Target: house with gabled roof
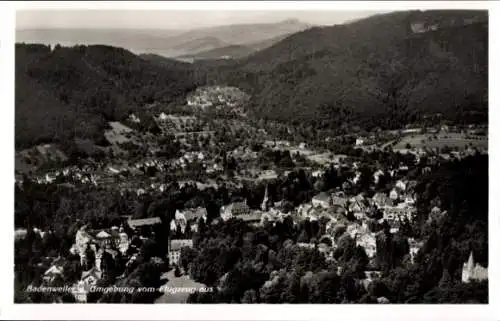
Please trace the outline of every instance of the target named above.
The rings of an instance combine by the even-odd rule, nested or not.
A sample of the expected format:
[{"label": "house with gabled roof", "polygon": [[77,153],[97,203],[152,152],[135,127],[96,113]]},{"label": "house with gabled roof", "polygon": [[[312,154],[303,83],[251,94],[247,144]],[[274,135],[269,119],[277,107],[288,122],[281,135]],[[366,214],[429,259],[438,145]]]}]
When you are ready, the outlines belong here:
[{"label": "house with gabled roof", "polygon": [[245,215],[250,214],[251,211],[245,199],[245,201],[241,202],[235,202],[221,208],[221,217],[223,220],[227,220],[233,217]]}]

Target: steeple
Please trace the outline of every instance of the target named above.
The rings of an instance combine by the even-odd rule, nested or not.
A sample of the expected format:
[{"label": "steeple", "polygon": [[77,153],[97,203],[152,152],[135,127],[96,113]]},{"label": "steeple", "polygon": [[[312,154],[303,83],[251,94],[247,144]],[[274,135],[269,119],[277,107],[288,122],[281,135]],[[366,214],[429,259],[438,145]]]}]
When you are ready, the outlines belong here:
[{"label": "steeple", "polygon": [[471,251],[467,264],[467,270],[468,270],[470,274],[468,275],[472,275],[474,268],[474,263],[473,252]]},{"label": "steeple", "polygon": [[263,211],[267,211],[268,209],[268,199],[269,201],[268,194],[268,185],[266,185],[265,193],[261,206],[261,210]]},{"label": "steeple", "polygon": [[471,252],[468,261],[465,263],[464,263],[462,271],[462,282],[467,283],[472,279],[474,278],[474,260],[472,250]]}]

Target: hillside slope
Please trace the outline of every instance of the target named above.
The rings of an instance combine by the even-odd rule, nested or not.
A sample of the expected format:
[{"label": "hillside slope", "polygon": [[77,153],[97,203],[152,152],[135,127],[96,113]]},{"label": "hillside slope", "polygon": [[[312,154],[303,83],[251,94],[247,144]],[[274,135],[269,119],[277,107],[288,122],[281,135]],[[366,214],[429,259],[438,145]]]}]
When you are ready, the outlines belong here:
[{"label": "hillside slope", "polygon": [[90,138],[97,142],[102,139],[106,121],[123,119],[130,112],[141,109],[143,105],[156,101],[168,103],[178,99],[184,99],[186,93],[195,88],[189,69],[179,62],[173,62],[168,66],[155,64],[123,49],[106,46],[81,46],[68,48],[64,47],[52,49],[45,45],[28,45],[16,44],[16,84],[15,89],[16,147],[29,147],[37,143],[54,141],[65,142],[74,138]]},{"label": "hillside slope", "polygon": [[432,115],[439,114],[449,119],[487,120],[488,40],[488,12],[478,11],[411,11],[378,15],[344,25],[311,29],[297,33],[269,48],[258,52],[245,59],[229,65],[218,66],[208,73],[219,75],[210,81],[236,86],[253,93],[251,111],[258,117],[311,125],[316,128],[340,126],[346,122],[352,122],[364,126],[394,127]]},{"label": "hillside slope", "polygon": [[245,45],[238,44],[225,46],[203,51],[188,55],[184,55],[176,58],[182,60],[198,61],[203,60],[230,59],[242,59],[249,56],[254,53],[258,51],[263,50],[270,47],[289,36],[291,34],[284,34],[279,36],[254,43],[245,44]]},{"label": "hillside slope", "polygon": [[228,46],[228,44],[215,37],[211,36],[199,38],[193,40],[189,40],[180,44],[173,46],[169,49],[172,55],[177,52],[185,54],[185,53],[190,54],[195,54],[199,52],[209,51],[212,50]]}]

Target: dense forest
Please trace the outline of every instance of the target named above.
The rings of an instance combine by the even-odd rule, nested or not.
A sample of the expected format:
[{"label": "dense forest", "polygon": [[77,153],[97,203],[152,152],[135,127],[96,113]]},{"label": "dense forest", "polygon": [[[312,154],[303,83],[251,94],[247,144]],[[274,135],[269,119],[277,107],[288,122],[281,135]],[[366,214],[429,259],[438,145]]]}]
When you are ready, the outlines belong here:
[{"label": "dense forest", "polygon": [[[102,45],[69,47],[16,44],[16,147],[28,147],[40,142],[66,142],[74,138],[89,138],[98,144],[103,141],[102,133],[108,120],[121,120],[131,112],[154,102],[183,104],[185,95],[199,85],[210,84],[226,84],[238,87],[253,95],[246,109],[252,118],[278,121],[317,130],[330,129],[358,125],[368,130],[376,128],[397,128],[407,124],[432,119],[436,122],[447,120],[462,123],[487,122],[488,86],[488,18],[485,11],[410,11],[378,15],[347,24],[328,27],[315,27],[289,36],[271,47],[239,60],[214,60],[190,64],[175,61],[152,54],[137,56],[126,50]],[[433,27],[423,32],[413,33],[412,26],[417,23]]]},{"label": "dense forest", "polygon": [[16,82],[15,91],[16,107],[15,111],[16,121],[16,148],[31,146],[41,142],[66,142],[76,138],[91,139],[99,144],[104,139],[103,131],[108,121],[124,119],[131,112],[153,102],[165,102],[182,101],[187,93],[196,87],[189,70],[183,63],[173,62],[168,67],[160,66],[133,54],[127,50],[101,45],[89,46],[61,47],[57,45],[53,48],[49,46],[32,44],[16,44]]},{"label": "dense forest", "polygon": [[[222,63],[218,65],[198,64],[202,68],[210,70],[206,80],[210,82],[222,82],[237,86],[254,94],[249,109],[256,117],[301,124],[308,123],[317,128],[336,127],[345,122],[360,125],[368,129],[375,127],[391,128],[418,121],[431,115],[440,114],[442,118],[460,122],[487,121],[488,55],[488,30],[487,13],[478,11],[411,11],[378,15],[348,24],[329,27],[318,27],[294,34],[275,45],[231,64]],[[435,28],[419,33],[413,32],[411,26],[420,23]]]}]

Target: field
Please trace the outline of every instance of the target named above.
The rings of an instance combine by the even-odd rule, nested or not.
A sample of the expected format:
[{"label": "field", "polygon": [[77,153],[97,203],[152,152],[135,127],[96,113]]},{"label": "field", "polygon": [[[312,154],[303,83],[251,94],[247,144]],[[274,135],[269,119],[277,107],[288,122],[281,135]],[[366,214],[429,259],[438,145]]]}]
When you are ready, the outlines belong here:
[{"label": "field", "polygon": [[486,136],[469,136],[459,133],[442,133],[438,134],[420,134],[403,137],[394,147],[395,150],[406,149],[408,143],[413,148],[442,148],[445,146],[452,148],[466,148],[470,146],[486,149],[488,148],[488,140]]},{"label": "field", "polygon": [[112,144],[114,144],[128,142],[130,139],[126,137],[126,134],[131,132],[133,131],[129,127],[125,126],[119,122],[110,122],[109,124],[112,128],[113,129],[105,131],[105,136],[108,141]]}]

